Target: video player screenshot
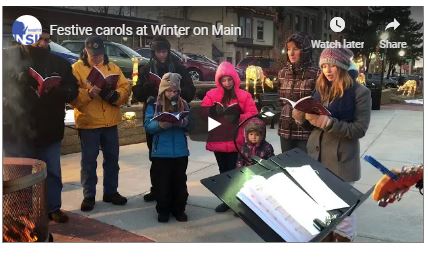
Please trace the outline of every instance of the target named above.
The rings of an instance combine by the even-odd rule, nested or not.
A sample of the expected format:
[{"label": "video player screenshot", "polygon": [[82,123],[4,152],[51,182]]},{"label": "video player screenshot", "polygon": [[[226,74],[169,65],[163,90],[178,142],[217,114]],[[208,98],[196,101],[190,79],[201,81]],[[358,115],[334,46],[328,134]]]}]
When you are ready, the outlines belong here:
[{"label": "video player screenshot", "polygon": [[[51,6],[36,2],[18,3],[2,5],[2,179],[2,249],[11,255],[29,253],[32,245],[18,252],[11,243],[48,243],[61,254],[62,243],[89,244],[99,251],[106,247],[94,243],[121,243],[121,249],[107,248],[102,253],[126,256],[143,252],[179,256],[198,248],[198,256],[239,256],[228,243],[239,243],[245,252],[258,257],[268,254],[313,255],[316,250],[337,255],[366,253],[370,243],[380,244],[378,250],[388,250],[388,257],[400,256],[406,249],[421,249],[424,242],[423,169],[424,51],[424,7],[411,3],[406,6],[383,5],[375,3],[322,3],[276,2],[272,5],[262,2],[220,3],[216,6],[198,6],[203,3],[151,2],[100,2],[68,1]],[[69,251],[74,257],[82,256],[85,249]],[[122,243],[139,243],[126,252]],[[191,250],[181,248],[176,252],[171,248],[183,243]],[[354,248],[334,243],[357,243]],[[302,249],[288,243],[305,243]],[[162,249],[158,243],[166,243],[170,249]],[[393,245],[398,245],[400,252],[394,253]]]}]

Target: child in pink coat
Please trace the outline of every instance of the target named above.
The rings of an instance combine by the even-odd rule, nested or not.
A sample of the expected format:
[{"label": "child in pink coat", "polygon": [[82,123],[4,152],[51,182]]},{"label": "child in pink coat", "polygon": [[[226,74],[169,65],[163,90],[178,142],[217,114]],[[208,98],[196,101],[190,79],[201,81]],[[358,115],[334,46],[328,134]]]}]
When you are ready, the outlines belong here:
[{"label": "child in pink coat", "polygon": [[[219,66],[216,72],[215,79],[216,88],[207,92],[201,104],[204,107],[210,107],[220,103],[225,107],[238,103],[238,109],[235,109],[235,114],[229,114],[229,116],[239,116],[239,123],[241,123],[252,116],[258,114],[258,112],[254,101],[249,93],[244,90],[240,89],[240,79],[233,65],[228,62],[222,62]],[[206,149],[214,152],[219,168],[220,173],[222,173],[235,169],[238,157],[238,153],[233,140],[227,140],[215,139],[218,141],[208,140],[206,145]],[[240,127],[236,140],[239,149],[243,145],[245,140],[243,127]],[[225,212],[230,208],[225,204],[223,203],[216,207],[216,212]]]}]

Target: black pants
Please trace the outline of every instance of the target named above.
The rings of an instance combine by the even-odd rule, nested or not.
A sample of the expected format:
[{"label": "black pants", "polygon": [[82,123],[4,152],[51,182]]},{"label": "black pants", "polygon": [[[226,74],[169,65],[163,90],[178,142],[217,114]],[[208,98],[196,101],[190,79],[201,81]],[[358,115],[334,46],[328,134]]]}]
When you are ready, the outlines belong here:
[{"label": "black pants", "polygon": [[305,152],[307,152],[306,148],[307,140],[303,140],[287,139],[280,137],[281,148],[282,152],[283,153],[290,150],[294,148],[299,148]]},{"label": "black pants", "polygon": [[[146,131],[146,142],[149,152],[149,160],[152,161],[151,152],[152,149],[153,135],[149,134]],[[151,184],[150,191],[152,194],[153,195],[155,194],[154,189],[153,175],[156,173],[153,171],[153,167],[151,165],[150,172],[150,178]]]},{"label": "black pants", "polygon": [[151,173],[153,171],[152,179],[154,190],[156,194],[155,198],[157,202],[156,209],[158,213],[166,214],[170,213],[177,214],[184,212],[188,197],[187,184],[187,177],[186,172],[188,164],[188,157],[170,158],[160,158],[152,157]]},{"label": "black pants", "polygon": [[238,157],[238,153],[236,152],[227,152],[229,153],[223,152],[214,152],[216,158],[220,173],[222,173],[235,169]]}]

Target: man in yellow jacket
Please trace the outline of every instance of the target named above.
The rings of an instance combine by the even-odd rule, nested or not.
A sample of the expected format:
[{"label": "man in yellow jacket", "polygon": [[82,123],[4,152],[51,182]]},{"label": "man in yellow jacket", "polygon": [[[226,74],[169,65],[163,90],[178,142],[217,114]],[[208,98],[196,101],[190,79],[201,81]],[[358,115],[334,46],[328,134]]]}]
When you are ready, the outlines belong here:
[{"label": "man in yellow jacket", "polygon": [[[72,65],[74,75],[78,81],[79,89],[79,94],[76,100],[72,104],[74,108],[76,128],[78,129],[81,143],[82,156],[81,159],[81,180],[84,198],[81,205],[81,211],[89,211],[93,209],[95,204],[95,199],[97,179],[96,171],[97,165],[97,160],[100,146],[103,153],[103,167],[104,177],[103,184],[104,188],[103,201],[112,203],[116,205],[123,205],[127,203],[127,199],[119,194],[117,190],[118,186],[118,180],[119,166],[118,162],[119,152],[119,141],[117,125],[121,122],[122,116],[120,110],[120,105],[127,103],[131,89],[129,82],[124,76],[121,70],[116,64],[109,62],[108,57],[105,53],[105,49],[103,41],[99,36],[89,36],[85,42],[85,47],[81,54],[80,59]],[[107,85],[103,87],[96,83],[93,84],[88,81],[88,75],[95,66],[105,76],[117,74],[119,78],[116,85]]]}]

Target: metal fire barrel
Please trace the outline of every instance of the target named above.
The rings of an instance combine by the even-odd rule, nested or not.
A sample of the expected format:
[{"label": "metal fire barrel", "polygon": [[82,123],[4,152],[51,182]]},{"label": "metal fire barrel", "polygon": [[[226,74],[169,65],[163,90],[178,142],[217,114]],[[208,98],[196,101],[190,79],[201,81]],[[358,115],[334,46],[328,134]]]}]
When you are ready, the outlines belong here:
[{"label": "metal fire barrel", "polygon": [[48,219],[47,215],[46,182],[47,171],[45,162],[36,159],[9,157],[4,157],[3,163],[3,242],[45,242],[48,238]]}]

